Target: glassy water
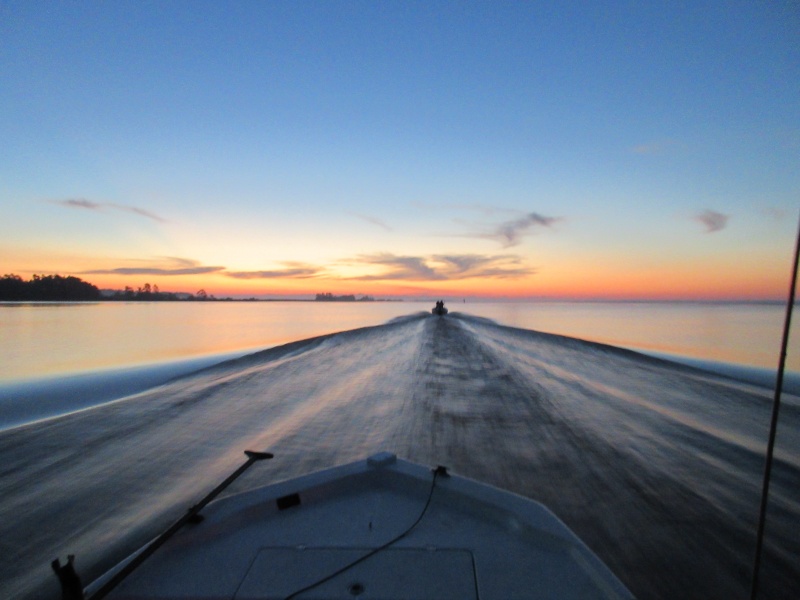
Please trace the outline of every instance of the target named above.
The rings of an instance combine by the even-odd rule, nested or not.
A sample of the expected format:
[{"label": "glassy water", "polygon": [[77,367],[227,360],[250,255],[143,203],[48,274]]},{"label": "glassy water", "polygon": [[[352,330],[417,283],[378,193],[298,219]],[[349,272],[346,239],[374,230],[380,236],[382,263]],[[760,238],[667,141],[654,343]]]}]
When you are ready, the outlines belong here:
[{"label": "glassy water", "polygon": [[[464,307],[470,313],[495,319],[502,324],[585,339],[622,347],[678,356],[773,369],[777,368],[785,307],[775,304],[717,303],[629,303],[595,302],[576,303],[555,302],[551,303],[490,304]],[[788,366],[789,370],[800,371],[800,355],[790,352]],[[790,349],[800,349],[794,337]]]},{"label": "glassy water", "polygon": [[247,352],[306,338],[364,326],[380,324],[393,317],[420,309],[412,303],[216,302],[137,302],[127,303],[106,302],[102,303],[68,303],[0,304],[0,331],[4,340],[0,352],[0,381],[26,379],[93,370],[164,362],[201,356]]},{"label": "glassy water", "polygon": [[[430,310],[432,302],[321,303],[307,302],[107,303],[59,304],[0,304],[0,383],[223,354],[244,353],[310,337],[384,323],[395,317]],[[493,319],[504,325],[565,335],[634,349],[774,369],[777,365],[784,308],[778,305],[744,304],[645,303],[452,303],[450,310]],[[790,351],[799,345],[791,343],[787,368],[800,372],[800,355]]]}]

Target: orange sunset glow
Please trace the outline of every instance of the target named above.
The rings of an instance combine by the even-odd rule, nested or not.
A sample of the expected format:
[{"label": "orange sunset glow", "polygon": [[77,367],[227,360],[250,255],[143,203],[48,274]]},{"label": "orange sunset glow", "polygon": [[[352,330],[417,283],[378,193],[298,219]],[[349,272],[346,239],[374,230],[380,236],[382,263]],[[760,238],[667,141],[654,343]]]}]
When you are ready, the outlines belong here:
[{"label": "orange sunset glow", "polygon": [[[509,35],[463,39],[444,26],[435,36],[411,26],[397,48],[371,26],[366,39],[336,35],[308,48],[318,59],[297,61],[280,38],[231,35],[233,42],[213,55],[226,65],[176,64],[152,47],[110,45],[103,65],[54,31],[51,50],[34,48],[48,42],[7,33],[21,56],[0,94],[1,114],[12,115],[0,128],[8,153],[0,165],[0,274],[56,274],[76,276],[105,290],[156,284],[161,290],[222,296],[302,299],[323,292],[393,298],[538,298],[776,300],[785,296],[798,209],[800,182],[796,162],[797,113],[784,98],[797,98],[796,67],[782,70],[788,50],[777,43],[781,21],[763,20],[762,27],[718,38],[699,21],[672,21],[651,51],[629,55],[631,30],[604,33],[596,52],[565,54],[562,36],[500,11],[495,17]],[[697,49],[695,62],[682,60],[689,40],[705,40],[712,50]],[[728,47],[728,39],[749,40],[754,50],[741,65],[742,46]],[[76,15],[75,31],[94,26]],[[36,56],[49,56],[53,61],[24,66]],[[586,23],[584,34],[593,39],[599,30]],[[619,71],[618,56],[626,55],[627,70]],[[333,55],[343,61],[322,68]],[[236,63],[250,76],[236,77]],[[52,93],[64,84],[70,94]]]}]

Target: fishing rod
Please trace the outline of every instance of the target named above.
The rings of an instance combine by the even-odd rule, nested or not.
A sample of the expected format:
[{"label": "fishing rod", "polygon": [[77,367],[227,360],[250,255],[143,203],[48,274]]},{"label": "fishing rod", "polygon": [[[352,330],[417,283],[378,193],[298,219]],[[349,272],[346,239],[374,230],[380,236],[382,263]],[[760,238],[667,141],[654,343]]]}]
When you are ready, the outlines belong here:
[{"label": "fishing rod", "polygon": [[796,243],[791,281],[785,316],[779,363],[776,379],[768,443],[766,454],[756,544],[751,585],[750,599],[755,600],[758,592],[758,583],[762,552],[772,466],[780,405],[792,314],[794,305],[800,255],[800,223],[799,223]]},{"label": "fishing rod", "polygon": [[198,514],[201,510],[256,462],[273,458],[271,453],[246,450],[247,461],[210,492],[200,501],[189,509],[187,513],[161,534],[88,598],[85,598],[76,573],[73,568],[74,555],[69,557],[67,565],[61,567],[57,558],[51,565],[61,581],[63,596],[72,600],[100,600],[108,594],[180,529],[187,523],[195,522],[203,518]]}]

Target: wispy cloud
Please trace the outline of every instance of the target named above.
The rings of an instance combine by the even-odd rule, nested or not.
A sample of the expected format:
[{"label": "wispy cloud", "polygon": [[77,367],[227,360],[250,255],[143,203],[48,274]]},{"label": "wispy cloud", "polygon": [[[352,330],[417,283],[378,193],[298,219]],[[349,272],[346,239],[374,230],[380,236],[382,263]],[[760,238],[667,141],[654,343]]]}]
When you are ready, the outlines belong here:
[{"label": "wispy cloud", "polygon": [[457,280],[472,278],[511,278],[534,274],[535,270],[522,264],[521,259],[513,255],[488,256],[484,255],[434,255],[425,257],[419,256],[399,256],[388,253],[380,253],[372,255],[362,255],[349,262],[353,263],[377,267],[378,273],[348,277],[350,279],[365,281],[396,280],[419,281],[434,281]]},{"label": "wispy cloud", "polygon": [[[468,211],[480,213],[483,217],[482,222],[460,218],[453,218],[451,222],[469,231],[465,233],[441,233],[437,235],[444,237],[462,237],[484,239],[499,242],[504,249],[518,245],[525,236],[534,234],[538,229],[551,228],[556,224],[565,220],[564,217],[556,217],[543,215],[534,211],[528,212],[512,209],[474,203],[470,204],[460,203],[423,205],[418,203],[413,203],[417,208],[445,210],[450,211]],[[488,221],[502,218],[503,216],[512,217],[492,225]]]},{"label": "wispy cloud", "polygon": [[424,258],[412,256],[398,256],[388,253],[381,253],[373,255],[361,255],[353,262],[383,267],[383,272],[376,274],[353,277],[353,279],[369,281],[374,280],[397,280],[432,281],[445,279],[445,277],[427,264]]},{"label": "wispy cloud", "polygon": [[472,277],[495,278],[510,278],[534,274],[536,269],[523,265],[520,257],[513,255],[488,256],[480,255],[437,255],[432,258],[437,262],[447,265],[446,271],[449,279]]},{"label": "wispy cloud", "polygon": [[713,233],[721,230],[726,227],[730,216],[708,209],[707,209],[702,212],[694,216],[694,220],[703,224],[706,229],[706,233]]},{"label": "wispy cloud", "polygon": [[500,243],[503,248],[507,248],[515,246],[521,243],[522,238],[533,233],[537,228],[550,228],[563,219],[560,217],[553,217],[545,216],[535,212],[531,212],[514,219],[502,222],[494,226],[483,231],[479,231],[461,235],[464,237],[471,237],[496,241]]},{"label": "wispy cloud", "polygon": [[50,203],[69,208],[80,209],[101,212],[108,210],[112,210],[126,212],[134,214],[159,222],[166,222],[166,220],[155,213],[139,207],[106,202],[97,202],[82,198],[72,198],[61,200],[51,200]]},{"label": "wispy cloud", "polygon": [[377,226],[383,229],[389,233],[394,230],[382,220],[372,216],[354,212],[348,210],[348,214],[362,220],[366,222]]},{"label": "wispy cloud", "polygon": [[165,219],[156,214],[144,209],[137,207],[120,205],[116,204],[109,204],[108,206],[115,209],[119,210],[133,213],[159,222],[167,222]]},{"label": "wispy cloud", "polygon": [[102,269],[85,271],[81,274],[107,274],[130,275],[154,275],[169,276],[190,275],[207,274],[222,271],[225,267],[217,266],[209,266],[207,267],[200,267],[181,269],[122,267],[111,269]]},{"label": "wispy cloud", "polygon": [[98,203],[90,201],[86,199],[79,198],[77,199],[55,200],[51,201],[53,204],[57,204],[68,207],[75,208],[81,208],[91,210],[101,210],[102,205]]},{"label": "wispy cloud", "polygon": [[[535,274],[536,270],[523,263],[522,258],[513,254],[493,255],[469,254],[436,254],[427,256],[397,255],[389,253],[374,253],[338,261],[330,266],[288,261],[281,262],[279,268],[245,271],[229,271],[223,266],[207,266],[194,260],[178,257],[160,257],[149,259],[129,259],[122,265],[110,268],[88,270],[81,273],[86,275],[169,276],[201,275],[212,274],[242,280],[313,279],[323,278],[358,281],[395,281],[418,282],[452,281],[474,278],[503,279],[522,277]],[[337,273],[339,267],[356,267],[367,274],[351,275]]]},{"label": "wispy cloud", "polygon": [[285,262],[286,268],[280,269],[249,271],[230,271],[225,273],[226,276],[237,279],[303,279],[319,277],[323,272],[321,268],[303,263]]},{"label": "wispy cloud", "polygon": [[214,273],[224,271],[225,267],[221,266],[205,266],[196,261],[188,259],[172,257],[163,257],[156,260],[139,260],[135,259],[127,262],[140,263],[150,263],[140,266],[128,266],[105,269],[99,269],[84,271],[80,274],[105,274],[128,275],[150,275],[171,276],[196,275]]}]

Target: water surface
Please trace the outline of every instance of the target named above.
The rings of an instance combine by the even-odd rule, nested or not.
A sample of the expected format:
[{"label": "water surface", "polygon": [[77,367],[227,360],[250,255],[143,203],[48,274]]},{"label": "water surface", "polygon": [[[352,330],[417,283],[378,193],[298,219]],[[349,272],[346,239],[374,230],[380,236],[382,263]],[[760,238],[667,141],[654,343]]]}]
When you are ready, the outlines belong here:
[{"label": "water surface", "polygon": [[[543,501],[581,537],[640,598],[745,598],[752,554],[770,397],[767,390],[614,347],[497,325],[483,319],[454,313],[444,319],[421,313],[388,324],[293,343],[228,362],[130,398],[0,433],[0,473],[5,491],[0,499],[0,538],[7,559],[0,564],[0,596],[50,599],[59,596],[48,562],[73,552],[87,581],[161,530],[241,462],[244,448],[274,451],[276,458],[246,474],[234,491],[357,459],[383,449],[424,464],[445,464],[456,472]],[[783,414],[767,534],[763,598],[800,597],[799,555],[800,413],[794,398]]]},{"label": "water surface", "polygon": [[[178,303],[106,302],[102,303],[78,303],[0,304],[0,383],[178,360],[261,349],[318,335],[383,323],[394,317],[420,311],[429,311],[433,302],[387,302],[330,303],[322,302],[182,302]],[[629,348],[772,369],[777,366],[784,309],[780,305],[748,304],[564,302],[538,302],[534,303],[449,303],[452,310],[495,319],[502,324],[575,337]],[[788,368],[800,372],[799,344],[791,343]]]}]

